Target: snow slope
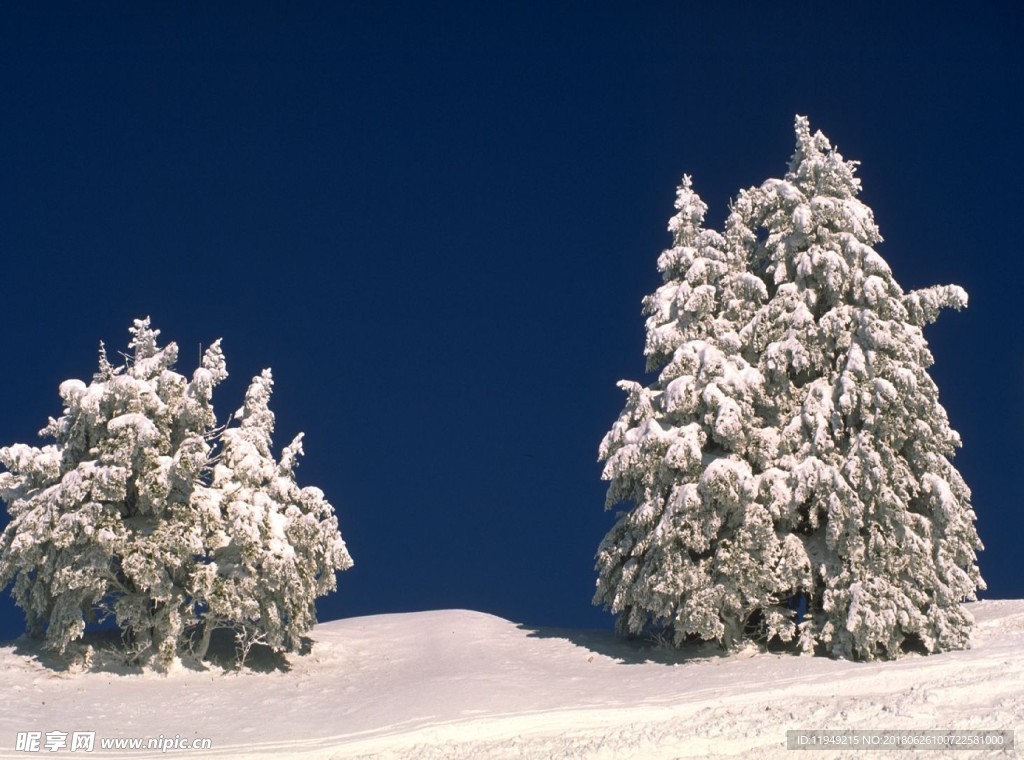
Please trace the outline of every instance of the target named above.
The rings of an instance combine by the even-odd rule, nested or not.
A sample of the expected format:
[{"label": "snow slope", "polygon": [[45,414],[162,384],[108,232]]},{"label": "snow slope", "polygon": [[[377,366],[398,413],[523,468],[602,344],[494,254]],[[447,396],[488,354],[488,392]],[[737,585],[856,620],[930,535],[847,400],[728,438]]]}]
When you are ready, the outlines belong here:
[{"label": "snow slope", "polygon": [[[1012,729],[1024,741],[1024,601],[987,601],[968,605],[977,622],[972,650],[872,664],[750,652],[724,657],[702,648],[679,655],[655,647],[626,644],[603,632],[536,630],[473,611],[444,611],[376,616],[323,623],[315,629],[310,653],[289,658],[286,668],[236,674],[214,667],[203,670],[181,667],[167,676],[105,669],[99,659],[62,671],[23,643],[0,647],[0,675],[4,704],[0,719],[0,759],[39,756],[15,749],[18,731],[95,731],[98,738],[93,753],[39,752],[48,756],[155,757],[159,751],[100,749],[99,737],[202,737],[212,739],[212,751],[169,750],[166,755],[236,758],[527,758],[880,757],[882,752],[790,752],[785,749],[786,729]],[[952,752],[956,758],[1015,756],[1014,751]]]}]

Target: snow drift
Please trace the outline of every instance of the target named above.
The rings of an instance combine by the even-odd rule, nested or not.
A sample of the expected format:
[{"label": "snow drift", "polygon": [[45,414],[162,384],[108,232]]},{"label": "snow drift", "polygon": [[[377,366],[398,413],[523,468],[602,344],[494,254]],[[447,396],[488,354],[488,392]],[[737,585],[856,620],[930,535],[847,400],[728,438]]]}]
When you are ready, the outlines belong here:
[{"label": "snow drift", "polygon": [[[913,655],[895,662],[866,663],[749,651],[723,657],[707,645],[675,652],[655,645],[624,642],[605,632],[535,629],[474,611],[442,611],[385,615],[329,622],[314,627],[309,653],[273,662],[255,657],[255,671],[177,668],[167,676],[124,669],[116,671],[98,655],[62,670],[24,640],[0,647],[0,670],[6,706],[0,718],[0,759],[34,756],[16,749],[18,732],[96,732],[95,757],[156,757],[160,751],[102,750],[100,739],[165,737],[210,738],[212,751],[171,750],[165,754],[229,758],[539,758],[868,757],[862,752],[795,753],[785,750],[786,729],[1009,729],[1024,732],[1024,601],[985,601],[966,605],[976,620],[972,649],[927,656]],[[1013,756],[1012,751],[955,752],[957,758]]]}]

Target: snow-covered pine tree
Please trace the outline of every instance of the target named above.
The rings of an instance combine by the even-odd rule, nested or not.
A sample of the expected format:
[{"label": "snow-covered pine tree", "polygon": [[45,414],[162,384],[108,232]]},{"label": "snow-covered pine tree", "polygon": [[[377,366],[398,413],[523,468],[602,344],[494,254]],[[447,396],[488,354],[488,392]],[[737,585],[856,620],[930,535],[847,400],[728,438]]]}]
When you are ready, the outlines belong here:
[{"label": "snow-covered pine tree", "polygon": [[808,614],[800,629],[804,647],[822,646],[833,655],[859,658],[894,657],[916,639],[928,652],[965,647],[972,621],[960,603],[984,587],[974,553],[982,547],[975,529],[969,489],[950,460],[961,440],[951,428],[927,368],[934,362],[921,330],[944,308],[963,308],[967,294],[957,286],[941,286],[905,293],[873,246],[882,241],[870,209],[857,199],[861,183],[854,175],[856,163],[845,161],[820,132],[812,135],[806,118],[796,117],[797,147],[784,180],[773,179],[739,195],[727,225],[731,240],[745,241],[753,271],[762,278],[771,296],[741,332],[745,353],[758,368],[778,431],[778,446],[770,464],[773,486],[759,489],[776,520],[776,532],[790,531],[799,538],[813,565],[809,585],[799,587],[808,602]]},{"label": "snow-covered pine tree", "polygon": [[796,118],[797,148],[787,175],[738,194],[723,235],[701,228],[706,208],[684,179],[671,225],[676,244],[658,259],[665,283],[646,300],[648,369],[661,372],[652,386],[621,382],[629,397],[624,410],[602,443],[603,477],[611,481],[606,506],[629,504],[598,549],[596,602],[617,613],[619,630],[636,633],[649,626],[668,630],[678,645],[688,634],[730,645],[746,637],[791,641],[797,632],[797,609],[807,608],[798,631],[802,649],[855,658],[895,657],[915,643],[932,652],[966,646],[972,621],[960,603],[984,587],[975,559],[979,543],[968,488],[950,461],[960,440],[951,428],[927,369],[934,362],[921,331],[944,308],[966,306],[966,294],[957,286],[942,286],[904,293],[873,246],[881,240],[870,210],[859,200],[854,168],[800,117]]},{"label": "snow-covered pine tree", "polygon": [[191,556],[201,550],[200,537],[191,529],[187,505],[209,451],[207,437],[214,422],[210,401],[213,387],[226,376],[218,343],[209,348],[191,383],[171,369],[178,355],[175,343],[158,349],[155,330],[144,320],[136,320],[132,330],[131,359],[125,367],[112,367],[101,344],[99,371],[88,386],[78,380],[66,380],[58,390],[66,408],[40,432],[56,442],[41,448],[18,444],[0,449],[0,461],[8,471],[0,475],[0,493],[12,518],[0,541],[0,587],[14,580],[14,601],[25,611],[29,631],[60,652],[82,635],[87,620],[113,616],[125,633],[127,646],[138,652],[151,649],[171,657],[185,628],[196,621],[186,601]]},{"label": "snow-covered pine tree", "polygon": [[597,553],[598,584],[594,600],[617,614],[619,632],[637,634],[650,627],[668,633],[677,645],[690,635],[734,646],[753,624],[761,635],[792,639],[796,627],[786,606],[787,596],[808,582],[809,566],[798,539],[775,531],[775,516],[759,501],[758,477],[774,454],[775,432],[762,414],[765,390],[760,372],[744,356],[740,331],[768,294],[761,280],[747,272],[741,247],[702,227],[706,207],[684,176],[669,225],[675,244],[657,260],[665,284],[645,300],[647,369],[659,371],[658,379],[648,388],[627,380],[618,384],[629,394],[624,410],[600,446],[600,459],[606,462],[602,477],[610,482],[605,508],[631,503],[602,542]]},{"label": "snow-covered pine tree", "polygon": [[[218,430],[211,401],[213,389],[228,376],[219,340],[207,350],[190,381],[172,370],[178,355],[175,343],[157,347],[158,332],[145,320],[135,320],[125,366],[111,366],[101,345],[99,370],[90,384],[68,379],[59,388],[65,411],[40,432],[55,442],[40,448],[22,444],[1,448],[0,497],[7,502],[11,520],[0,538],[0,588],[13,582],[13,597],[25,613],[29,630],[58,652],[83,635],[87,621],[113,617],[122,630],[129,655],[164,667],[187,648],[190,635],[208,615],[207,579],[223,574],[212,559],[235,524],[223,514],[210,514],[209,505],[230,500],[212,498],[214,461],[235,450],[236,429]],[[289,540],[305,582],[296,586],[297,599],[291,603],[303,612],[289,619],[289,635],[300,633],[310,624],[312,597],[333,588],[333,572],[351,565],[331,509],[316,489],[303,489],[289,503]],[[217,617],[267,627],[269,643],[277,644],[279,622],[261,619],[254,623],[248,606],[217,610]],[[282,478],[288,479],[296,451],[294,443],[282,458]],[[280,589],[265,585],[252,588],[257,601],[265,594],[276,599]],[[325,534],[332,533],[329,554],[324,551]]]},{"label": "snow-covered pine tree", "polygon": [[334,511],[319,488],[297,486],[294,473],[302,448],[302,433],[285,448],[278,463],[271,450],[274,415],[269,406],[273,380],[269,369],[254,378],[246,394],[244,406],[235,414],[241,426],[223,431],[222,448],[210,487],[200,488],[195,501],[207,516],[213,537],[208,546],[210,562],[203,566],[196,590],[205,610],[202,653],[212,631],[219,626],[234,629],[242,662],[253,644],[262,643],[277,651],[297,649],[303,636],[316,622],[314,599],[336,589],[335,570],[346,569],[353,563],[339,532]]}]

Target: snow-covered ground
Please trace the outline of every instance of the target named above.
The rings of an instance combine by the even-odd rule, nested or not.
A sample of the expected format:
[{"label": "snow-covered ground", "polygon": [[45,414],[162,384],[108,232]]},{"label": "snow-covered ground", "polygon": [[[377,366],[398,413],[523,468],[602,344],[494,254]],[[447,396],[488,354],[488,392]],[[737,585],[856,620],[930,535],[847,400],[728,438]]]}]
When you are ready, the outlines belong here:
[{"label": "snow-covered ground", "polygon": [[[100,659],[63,671],[22,643],[0,647],[0,759],[45,756],[153,757],[159,751],[101,749],[102,738],[209,738],[211,750],[170,749],[165,756],[281,758],[531,758],[880,757],[883,752],[787,752],[786,729],[1011,729],[1024,743],[1024,601],[987,601],[968,605],[977,620],[972,650],[872,664],[753,652],[723,657],[705,648],[678,655],[653,646],[629,645],[601,632],[537,630],[473,611],[443,611],[375,616],[324,623],[315,629],[310,653],[289,658],[285,668],[243,673],[182,667],[167,676],[112,671]],[[46,733],[96,732],[93,752],[45,751]],[[931,752],[928,757],[1015,757],[1014,751]],[[42,735],[37,753],[17,749],[18,734],[35,731]]]}]

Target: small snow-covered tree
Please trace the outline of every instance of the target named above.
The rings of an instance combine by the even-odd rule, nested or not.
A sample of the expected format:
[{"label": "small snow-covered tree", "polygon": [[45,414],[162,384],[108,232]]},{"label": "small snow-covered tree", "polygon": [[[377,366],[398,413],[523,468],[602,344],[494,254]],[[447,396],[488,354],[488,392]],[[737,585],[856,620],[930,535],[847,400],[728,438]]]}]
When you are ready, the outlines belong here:
[{"label": "small snow-covered tree", "polygon": [[205,610],[202,652],[213,629],[222,626],[234,629],[242,659],[254,643],[262,643],[276,650],[293,649],[316,621],[314,599],[336,589],[335,569],[344,569],[353,564],[338,531],[332,507],[317,487],[298,487],[294,475],[298,457],[303,453],[301,432],[283,451],[280,461],[274,459],[271,448],[275,416],[269,407],[272,385],[270,369],[254,378],[246,394],[244,406],[234,415],[241,425],[222,432],[222,449],[209,486],[200,487],[194,500],[208,518],[207,526],[212,536],[207,547],[209,562],[200,569],[195,591]]},{"label": "small snow-covered tree", "polygon": [[[275,478],[249,481],[248,503],[275,498],[285,512],[283,538],[277,535],[282,523],[276,512],[267,511],[263,524],[251,516],[243,527],[231,514],[235,484],[218,476],[225,464],[243,469],[236,441],[253,423],[218,430],[211,401],[213,389],[228,376],[219,340],[207,350],[190,381],[173,370],[178,347],[157,345],[158,332],[145,320],[135,320],[126,364],[113,367],[101,345],[99,369],[90,384],[68,379],[59,388],[65,411],[40,432],[55,442],[40,448],[22,444],[0,448],[0,495],[7,503],[11,520],[0,538],[0,588],[12,582],[14,599],[25,612],[29,631],[60,652],[83,635],[87,621],[113,618],[121,628],[130,656],[165,666],[185,650],[194,631],[211,623],[236,627],[243,645],[254,629],[276,649],[291,647],[312,622],[312,598],[334,588],[334,571],[351,566],[332,509],[317,489],[298,489],[292,477],[297,445],[287,448]],[[269,581],[245,586],[247,598],[234,597],[234,608],[210,590],[236,583],[251,567],[216,562],[241,529],[253,531],[262,544],[248,553],[255,567],[269,566],[260,556],[289,553],[293,575],[302,576],[286,609],[279,606],[280,587]],[[267,419],[274,420],[263,400],[261,424],[267,435],[260,453],[270,458]]]},{"label": "small snow-covered tree", "polygon": [[[913,640],[931,651],[965,646],[972,621],[959,603],[984,587],[975,561],[979,543],[966,485],[950,460],[960,439],[950,427],[927,369],[933,361],[921,331],[945,307],[964,307],[967,295],[957,286],[945,286],[904,293],[873,246],[881,240],[869,209],[859,200],[854,168],[798,116],[797,149],[786,176],[738,194],[723,235],[701,228],[705,208],[684,180],[671,225],[676,245],[658,259],[665,283],[646,300],[648,369],[660,371],[654,384],[620,383],[629,395],[625,409],[602,443],[603,477],[611,481],[606,506],[630,504],[597,550],[597,602],[618,613],[620,630],[637,633],[649,625],[668,628],[677,644],[691,634],[731,646],[746,637],[799,641],[806,652],[821,648],[835,655],[855,658],[896,657]],[[798,626],[796,608],[807,608]]]}]

